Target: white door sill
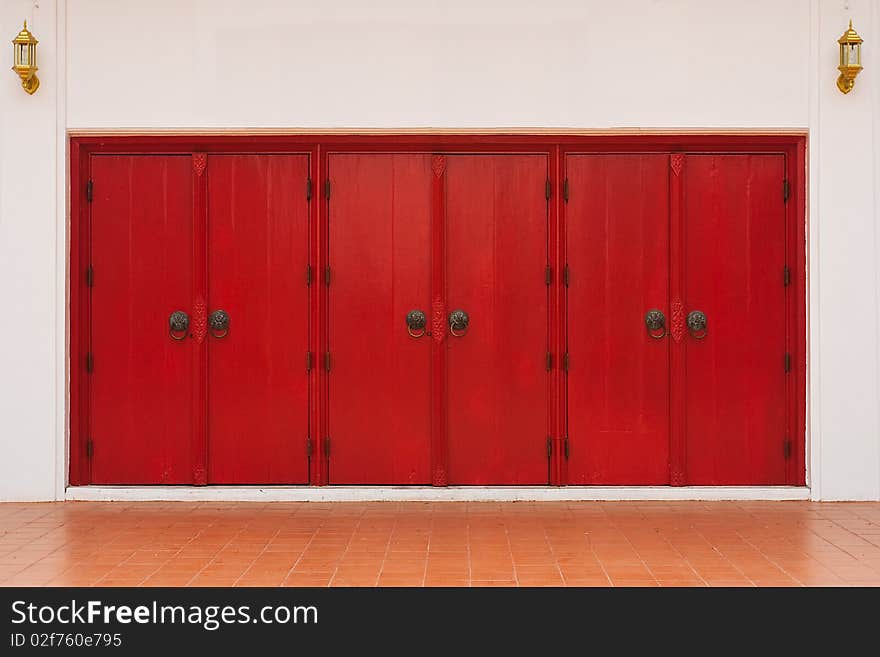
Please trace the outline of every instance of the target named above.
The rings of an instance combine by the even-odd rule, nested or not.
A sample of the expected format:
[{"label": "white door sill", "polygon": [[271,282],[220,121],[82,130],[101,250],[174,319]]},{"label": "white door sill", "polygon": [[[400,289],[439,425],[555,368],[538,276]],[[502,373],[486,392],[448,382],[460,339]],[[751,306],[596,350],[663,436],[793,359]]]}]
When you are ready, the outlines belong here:
[{"label": "white door sill", "polygon": [[806,487],[786,486],[757,486],[681,487],[651,486],[645,487],[623,486],[511,487],[495,486],[490,487],[368,486],[137,486],[79,486],[66,488],[66,501],[189,501],[314,502],[335,502],[411,501],[420,502],[467,501],[503,502],[508,501],[567,501],[646,500],[668,501],[683,500],[810,500],[810,489]]}]

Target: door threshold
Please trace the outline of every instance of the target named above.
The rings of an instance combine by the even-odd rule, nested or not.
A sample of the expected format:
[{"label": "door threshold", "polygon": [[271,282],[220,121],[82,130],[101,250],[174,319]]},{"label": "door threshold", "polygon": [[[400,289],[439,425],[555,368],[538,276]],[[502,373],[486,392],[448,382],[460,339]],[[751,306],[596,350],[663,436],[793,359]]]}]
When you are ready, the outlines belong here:
[{"label": "door threshold", "polygon": [[69,501],[139,501],[244,502],[437,502],[577,501],[665,501],[688,500],[700,501],[723,500],[810,500],[810,488],[794,486],[712,486],[708,487],[620,486],[514,487],[493,486],[489,487],[369,486],[200,486],[71,486],[66,489],[65,499]]}]

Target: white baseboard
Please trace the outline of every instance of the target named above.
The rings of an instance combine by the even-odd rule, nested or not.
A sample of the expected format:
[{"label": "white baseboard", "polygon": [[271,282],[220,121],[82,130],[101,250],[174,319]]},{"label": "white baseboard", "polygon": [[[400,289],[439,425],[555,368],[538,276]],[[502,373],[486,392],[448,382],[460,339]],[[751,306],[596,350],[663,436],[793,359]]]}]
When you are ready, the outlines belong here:
[{"label": "white baseboard", "polygon": [[260,487],[238,486],[81,486],[66,488],[66,499],[70,501],[190,501],[221,502],[244,501],[271,502],[358,502],[403,501],[437,502],[448,501],[549,501],[656,500],[660,501],[689,500],[810,500],[810,488],[781,486],[759,487],[583,487],[576,486],[558,487],[437,487],[307,486],[278,486]]}]

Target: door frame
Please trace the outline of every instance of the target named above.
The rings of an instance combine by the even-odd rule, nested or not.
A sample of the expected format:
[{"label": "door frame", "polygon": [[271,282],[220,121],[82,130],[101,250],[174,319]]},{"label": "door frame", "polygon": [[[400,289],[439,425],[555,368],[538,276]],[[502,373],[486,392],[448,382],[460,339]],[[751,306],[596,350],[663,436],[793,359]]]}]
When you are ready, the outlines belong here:
[{"label": "door frame", "polygon": [[[567,343],[565,323],[566,297],[562,276],[565,250],[564,156],[576,153],[736,153],[785,154],[790,197],[786,207],[786,251],[792,274],[786,317],[792,369],[787,385],[787,419],[793,448],[785,479],[788,485],[804,485],[807,477],[806,398],[808,331],[807,316],[807,136],[805,132],[673,132],[575,133],[555,130],[518,133],[502,131],[367,132],[363,131],[313,132],[290,134],[89,134],[70,137],[70,235],[68,261],[69,299],[69,454],[68,483],[74,487],[91,483],[86,449],[89,426],[87,356],[90,312],[86,273],[90,243],[89,206],[86,197],[90,155],[100,153],[133,154],[159,154],[280,153],[309,155],[312,192],[309,213],[311,242],[308,255],[314,272],[323,272],[328,263],[328,208],[324,195],[328,152],[416,152],[438,154],[494,153],[543,153],[549,157],[551,192],[549,211],[549,257],[551,269],[549,343],[553,361],[549,379],[551,456],[551,485],[565,485],[566,394],[562,353]],[[313,367],[309,373],[309,431],[314,449],[309,471],[312,485],[326,485],[326,462],[322,455],[327,428],[328,373],[321,367]],[[317,355],[327,352],[328,290],[317,275],[309,290],[311,351]]]}]

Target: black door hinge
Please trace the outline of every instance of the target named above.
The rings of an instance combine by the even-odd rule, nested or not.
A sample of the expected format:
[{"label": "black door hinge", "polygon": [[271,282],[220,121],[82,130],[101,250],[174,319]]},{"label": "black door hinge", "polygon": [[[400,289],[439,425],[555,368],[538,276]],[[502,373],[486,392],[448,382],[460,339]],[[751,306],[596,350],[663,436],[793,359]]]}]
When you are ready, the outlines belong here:
[{"label": "black door hinge", "polygon": [[547,441],[547,455],[549,459],[552,455],[552,438],[548,436]]},{"label": "black door hinge", "polygon": [[550,200],[551,196],[552,188],[551,179],[547,178],[545,186],[545,196],[546,200]]},{"label": "black door hinge", "polygon": [[306,368],[307,372],[310,372],[312,368],[313,362],[313,356],[311,351],[307,351],[306,358]]},{"label": "black door hinge", "polygon": [[306,443],[306,447],[307,457],[311,459],[313,452],[313,445],[310,437],[307,437]]},{"label": "black door hinge", "polygon": [[790,459],[792,451],[792,444],[790,438],[786,437],[784,441],[783,452],[784,450],[784,457],[786,460]]},{"label": "black door hinge", "polygon": [[569,266],[570,265],[566,264],[563,269],[563,283],[566,288],[569,287],[570,275]]},{"label": "black door hinge", "polygon": [[566,203],[569,201],[569,181],[566,177],[563,183],[563,198]]},{"label": "black door hinge", "polygon": [[569,458],[569,440],[568,436],[564,436],[564,456],[567,461]]},{"label": "black door hinge", "polygon": [[549,351],[546,354],[546,370],[549,371],[552,369],[552,364],[553,362],[552,355]]},{"label": "black door hinge", "polygon": [[312,192],[313,186],[311,178],[307,178],[306,185],[306,197],[307,201],[310,201],[312,197]]},{"label": "black door hinge", "polygon": [[94,284],[94,274],[93,267],[91,264],[87,267],[86,274],[86,281],[88,288],[92,288]]},{"label": "black door hinge", "polygon": [[331,356],[329,351],[328,350],[325,354],[325,371],[330,372],[331,368]]},{"label": "black door hinge", "polygon": [[785,358],[785,372],[788,373],[791,371],[791,357],[790,353],[786,353]]},{"label": "black door hinge", "polygon": [[86,188],[86,192],[87,202],[93,202],[93,182],[90,178],[87,183]]},{"label": "black door hinge", "polygon": [[306,268],[306,285],[309,286],[312,284],[313,270],[311,265],[309,264]]},{"label": "black door hinge", "polygon": [[330,199],[331,191],[331,183],[329,178],[325,180],[324,189],[324,193],[325,199],[329,200]]},{"label": "black door hinge", "polygon": [[331,437],[327,436],[324,441],[324,454],[327,459],[331,458],[330,457],[330,438]]},{"label": "black door hinge", "polygon": [[86,443],[86,452],[87,458],[91,459],[93,455],[94,451],[93,441],[90,438]]},{"label": "black door hinge", "polygon": [[789,286],[791,282],[791,272],[789,266],[784,266],[783,278],[784,286]]},{"label": "black door hinge", "polygon": [[545,272],[545,282],[547,286],[550,286],[552,282],[552,269],[549,263],[546,267]]},{"label": "black door hinge", "polygon": [[331,269],[329,265],[328,264],[325,268],[324,275],[324,282],[326,286],[329,286],[331,282]]},{"label": "black door hinge", "polygon": [[92,352],[88,352],[86,356],[86,369],[87,373],[92,373],[94,368]]},{"label": "black door hinge", "polygon": [[563,357],[563,371],[568,372],[569,368],[569,354],[570,353],[566,352]]},{"label": "black door hinge", "polygon": [[783,198],[784,202],[788,201],[790,197],[790,183],[786,178],[783,182]]}]

